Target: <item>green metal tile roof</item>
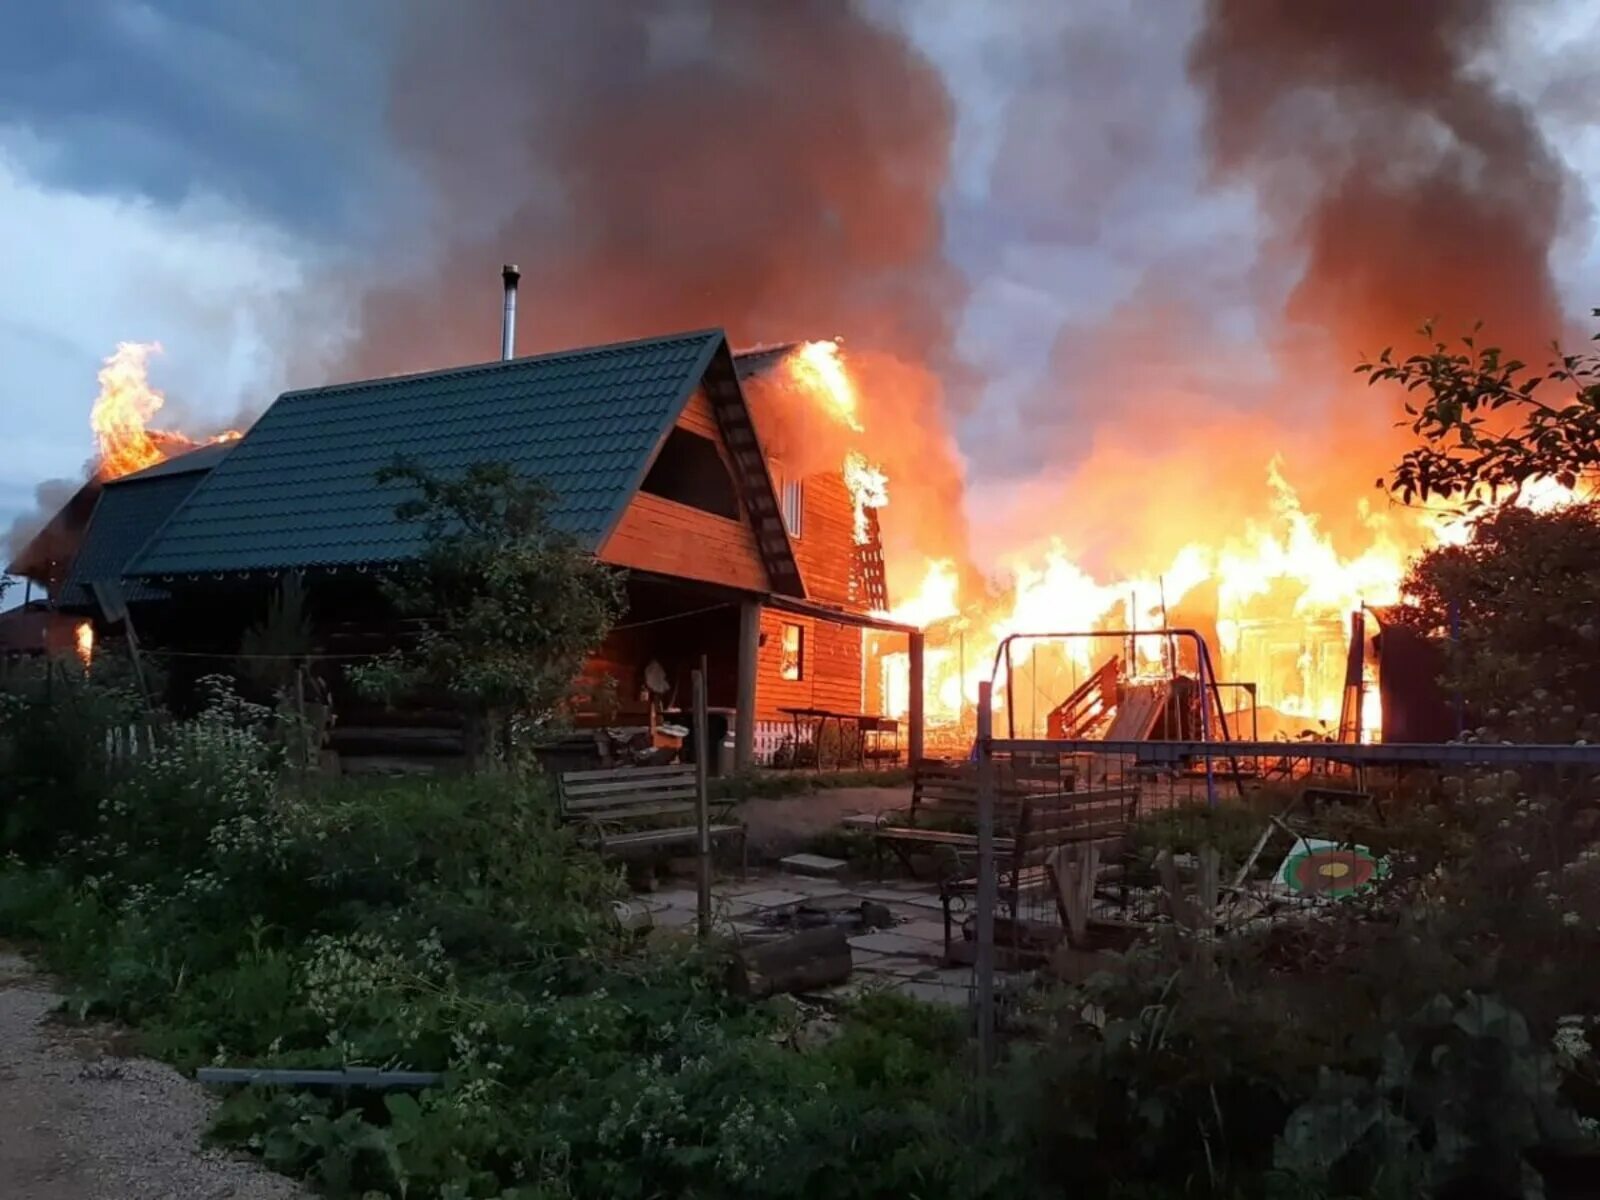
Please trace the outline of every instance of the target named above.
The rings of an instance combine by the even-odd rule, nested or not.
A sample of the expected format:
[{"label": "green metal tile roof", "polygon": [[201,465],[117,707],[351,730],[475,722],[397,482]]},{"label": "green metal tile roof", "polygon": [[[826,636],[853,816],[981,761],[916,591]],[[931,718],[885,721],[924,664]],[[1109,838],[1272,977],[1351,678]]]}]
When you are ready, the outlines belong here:
[{"label": "green metal tile roof", "polygon": [[654,452],[726,339],[717,329],[435,372],[286,393],[277,400],[132,562],[126,573],[144,577],[386,563],[410,557],[421,547],[418,528],[393,517],[403,485],[377,485],[375,473],[402,454],[435,471],[455,471],[481,461],[507,462],[523,473],[546,481],[557,494],[552,522],[595,550],[640,482]]},{"label": "green metal tile roof", "polygon": [[92,583],[120,581],[125,601],[156,600],[165,596],[165,591],[138,580],[121,580],[129,562],[195,489],[209,470],[227,454],[229,444],[220,444],[186,454],[104,485],[77,551],[58,602],[65,608],[91,608],[96,604]]}]

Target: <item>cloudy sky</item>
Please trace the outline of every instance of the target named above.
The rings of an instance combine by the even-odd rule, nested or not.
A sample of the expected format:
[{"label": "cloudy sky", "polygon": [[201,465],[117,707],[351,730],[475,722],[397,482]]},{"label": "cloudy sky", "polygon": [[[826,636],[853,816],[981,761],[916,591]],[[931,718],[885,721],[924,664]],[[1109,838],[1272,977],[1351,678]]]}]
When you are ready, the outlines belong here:
[{"label": "cloudy sky", "polygon": [[[1448,53],[1438,81],[1399,89],[1307,44],[1283,49],[1284,32],[1228,28],[1229,1],[865,0],[860,4],[739,5],[728,0],[446,5],[443,0],[283,0],[271,5],[218,5],[205,0],[70,0],[15,9],[0,54],[0,528],[31,507],[41,482],[79,475],[91,448],[86,421],[99,363],[122,339],[162,343],[154,373],[178,427],[217,427],[265,406],[282,387],[495,353],[498,262],[515,259],[526,272],[531,349],[578,337],[626,336],[716,322],[747,340],[840,335],[925,363],[941,383],[929,397],[961,448],[972,505],[1006,506],[1052,473],[1082,461],[1123,378],[1206,420],[1281,390],[1285,312],[1302,311],[1316,191],[1348,184],[1295,155],[1302,142],[1326,157],[1412,117],[1430,165],[1453,138],[1472,153],[1449,162],[1456,177],[1496,170],[1512,193],[1561,174],[1531,238],[1569,315],[1600,302],[1590,198],[1600,172],[1594,77],[1600,3],[1468,0],[1437,6]],[[1214,135],[1263,45],[1295,85],[1266,81],[1274,131],[1249,130],[1243,151]],[[1506,157],[1466,126],[1485,107],[1539,153]],[[1196,42],[1213,24],[1221,29],[1210,74],[1195,67]],[[1318,100],[1376,115],[1342,129]],[[1498,264],[1467,279],[1492,304]],[[1399,74],[1418,56],[1397,41],[1439,31],[1396,30]],[[1352,0],[1353,22],[1389,9]],[[1360,348],[1339,340],[1334,355],[1347,365]],[[1300,119],[1312,135],[1272,140]]]}]

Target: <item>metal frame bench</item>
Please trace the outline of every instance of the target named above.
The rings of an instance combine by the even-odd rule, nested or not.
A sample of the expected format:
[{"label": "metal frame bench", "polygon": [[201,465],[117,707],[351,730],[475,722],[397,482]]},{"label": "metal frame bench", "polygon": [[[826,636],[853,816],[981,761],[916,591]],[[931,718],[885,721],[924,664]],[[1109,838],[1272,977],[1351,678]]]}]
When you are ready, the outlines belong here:
[{"label": "metal frame bench", "polygon": [[[1110,858],[1125,845],[1127,834],[1137,813],[1138,787],[1114,787],[1102,789],[1027,796],[1022,800],[1015,836],[994,838],[997,881],[997,905],[1015,921],[1022,896],[1050,885],[1051,858],[1062,845],[1093,843],[1099,846],[1103,860]],[[939,890],[943,909],[946,958],[951,954],[954,904],[976,894],[976,875],[944,880]]]},{"label": "metal frame bench", "polygon": [[[693,764],[564,772],[558,779],[559,814],[564,823],[584,826],[584,837],[604,856],[622,857],[698,840],[696,771]],[[739,839],[742,863],[745,851],[745,826],[714,819],[709,831],[713,842],[733,838]],[[730,804],[719,805],[724,814]]]}]

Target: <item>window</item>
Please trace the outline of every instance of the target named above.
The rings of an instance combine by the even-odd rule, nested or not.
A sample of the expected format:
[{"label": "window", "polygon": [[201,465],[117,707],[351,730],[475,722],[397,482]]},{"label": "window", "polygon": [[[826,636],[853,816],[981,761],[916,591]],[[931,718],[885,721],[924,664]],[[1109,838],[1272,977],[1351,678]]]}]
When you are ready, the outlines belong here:
[{"label": "window", "polygon": [[715,443],[708,438],[682,428],[673,428],[641,486],[641,490],[715,515],[735,520],[739,518],[738,500],[734,485]]},{"label": "window", "polygon": [[781,628],[780,661],[780,678],[789,681],[799,681],[804,679],[804,628],[799,624],[784,623]]},{"label": "window", "polygon": [[785,528],[791,537],[798,539],[803,536],[803,522],[804,504],[803,481],[797,478],[789,480],[780,473],[776,473],[779,503]]}]

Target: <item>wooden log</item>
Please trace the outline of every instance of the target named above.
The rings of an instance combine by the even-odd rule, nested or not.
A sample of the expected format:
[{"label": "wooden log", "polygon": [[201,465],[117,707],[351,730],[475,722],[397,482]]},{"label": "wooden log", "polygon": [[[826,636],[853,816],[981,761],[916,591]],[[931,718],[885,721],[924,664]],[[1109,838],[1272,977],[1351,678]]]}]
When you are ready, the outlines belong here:
[{"label": "wooden log", "polygon": [[742,948],[734,954],[729,970],[728,987],[735,995],[762,998],[779,993],[803,992],[827,987],[848,979],[852,965],[852,956],[845,930],[837,926],[827,926],[802,931],[791,936]]}]

